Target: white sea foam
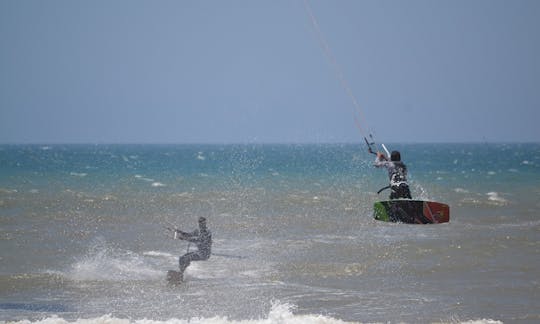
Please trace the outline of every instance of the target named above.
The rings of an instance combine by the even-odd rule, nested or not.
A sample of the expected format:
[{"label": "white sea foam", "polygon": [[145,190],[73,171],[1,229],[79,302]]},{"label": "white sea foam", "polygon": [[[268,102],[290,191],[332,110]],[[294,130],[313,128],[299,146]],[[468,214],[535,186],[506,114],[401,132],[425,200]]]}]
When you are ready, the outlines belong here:
[{"label": "white sea foam", "polygon": [[479,199],[478,199],[471,197],[465,197],[467,198],[463,198],[461,201],[462,204],[473,205],[482,205],[482,201]]},{"label": "white sea foam", "polygon": [[162,277],[163,273],[162,269],[145,260],[143,256],[130,251],[114,249],[107,246],[106,242],[99,242],[88,252],[89,253],[73,264],[67,272],[67,277],[76,281],[109,281],[140,280],[157,279]]},{"label": "white sea foam", "polygon": [[[489,192],[484,195],[478,194],[469,195],[461,200],[461,203],[465,204],[482,206],[480,205],[503,206],[507,205],[511,202],[508,199],[501,197],[501,194],[497,192]],[[461,191],[456,190],[460,188],[458,188],[453,190],[460,193]],[[487,195],[487,201],[485,198]],[[467,193],[466,191],[462,193]]]},{"label": "white sea foam", "polygon": [[413,192],[413,197],[416,197],[421,200],[432,200],[427,191],[421,184],[415,181],[411,181],[410,183],[412,194]]},{"label": "white sea foam", "polygon": [[232,320],[224,316],[216,316],[208,318],[200,318],[196,317],[189,319],[180,319],[174,318],[162,321],[162,320],[143,319],[135,320],[123,318],[117,318],[110,315],[104,315],[100,317],[85,319],[78,319],[74,321],[69,321],[57,316],[47,318],[34,321],[25,320],[12,323],[27,324],[65,324],[69,323],[78,324],[167,324],[227,324],[231,323],[238,324],[258,324],[289,323],[293,324],[300,323],[334,324],[353,323],[327,316],[315,314],[297,315],[293,313],[295,306],[285,303],[274,303],[265,318],[241,320]]},{"label": "white sea foam", "polygon": [[87,173],[86,173],[70,172],[71,177],[72,176],[81,177],[86,177],[87,175]]},{"label": "white sea foam", "polygon": [[150,185],[153,187],[165,187],[166,185],[160,182],[154,182]]},{"label": "white sea foam", "polygon": [[140,175],[136,174],[138,175],[135,175],[135,178],[145,181],[150,182],[154,182],[155,180],[151,178],[143,177],[145,176]]},{"label": "white sea foam", "polygon": [[488,200],[496,204],[503,205],[507,204],[508,202],[509,201],[504,198],[499,196],[499,193],[495,192],[488,192],[486,195],[488,196]]},{"label": "white sea foam", "polygon": [[[302,314],[294,315],[295,306],[287,303],[274,302],[268,313],[264,318],[237,320],[232,320],[225,316],[203,317],[194,317],[190,319],[183,319],[173,318],[166,320],[155,320],[146,318],[137,320],[124,318],[119,318],[108,315],[104,315],[100,317],[85,319],[80,318],[74,321],[69,321],[61,317],[55,315],[50,317],[34,321],[24,320],[10,323],[25,324],[126,324],[332,324],[361,323],[357,322],[345,321],[331,316],[316,314]],[[479,319],[465,321],[460,323],[467,324],[503,324],[499,321],[490,319]]]},{"label": "white sea foam", "polygon": [[[113,248],[101,239],[98,239],[91,249],[83,256],[78,259],[68,270],[60,273],[70,279],[76,281],[122,281],[145,280],[163,280],[164,270],[177,265],[179,255],[164,251],[157,251],[153,250],[140,253],[136,253],[132,251]],[[260,277],[266,274],[271,268],[258,265],[252,269],[246,268],[243,264],[240,272],[235,258],[233,263],[230,258],[217,256],[212,258],[212,262],[192,262],[185,272],[187,278],[207,279],[214,278],[253,277]]]},{"label": "white sea foam", "polygon": [[146,251],[148,252],[144,252],[143,255],[148,256],[154,257],[171,258],[177,258],[177,256],[167,252],[157,251]]},{"label": "white sea foam", "polygon": [[15,189],[0,188],[0,194],[7,194],[16,193],[19,192]]},{"label": "white sea foam", "polygon": [[497,320],[487,319],[481,319],[479,320],[471,320],[463,322],[460,323],[464,324],[503,324],[503,322]]}]

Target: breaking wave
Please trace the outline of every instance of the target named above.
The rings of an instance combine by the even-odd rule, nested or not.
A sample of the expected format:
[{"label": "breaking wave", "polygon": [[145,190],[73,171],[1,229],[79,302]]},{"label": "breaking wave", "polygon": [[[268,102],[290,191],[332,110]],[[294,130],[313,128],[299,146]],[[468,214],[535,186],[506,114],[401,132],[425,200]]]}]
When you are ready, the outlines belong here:
[{"label": "breaking wave", "polygon": [[[275,302],[272,306],[265,318],[241,320],[232,320],[227,317],[221,316],[217,316],[206,318],[200,318],[196,317],[189,319],[180,319],[174,318],[166,320],[154,320],[145,318],[137,320],[114,317],[110,315],[105,315],[98,317],[86,319],[79,319],[72,321],[67,320],[61,317],[54,316],[35,321],[24,320],[11,323],[26,324],[116,324],[212,324],[284,324],[288,323],[295,324],[332,324],[361,323],[359,322],[352,322],[343,320],[329,316],[317,314],[301,314],[295,315],[293,312],[296,307],[292,304]],[[488,319],[480,319],[460,322],[466,324],[503,324],[500,321]]]}]

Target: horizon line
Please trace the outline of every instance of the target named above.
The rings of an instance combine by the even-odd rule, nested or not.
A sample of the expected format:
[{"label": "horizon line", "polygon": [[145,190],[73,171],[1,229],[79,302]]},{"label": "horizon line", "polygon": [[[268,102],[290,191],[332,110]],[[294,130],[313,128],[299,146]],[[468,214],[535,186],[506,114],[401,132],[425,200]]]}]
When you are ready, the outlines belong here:
[{"label": "horizon line", "polygon": [[[66,142],[32,142],[0,142],[0,145],[96,145],[94,146],[102,145],[365,145],[365,141],[349,142],[312,141],[284,142],[273,141],[263,142],[217,142],[219,141],[211,142],[137,142]],[[508,140],[504,141],[401,141],[389,141],[384,143],[393,144],[405,145],[422,144],[540,144],[540,141],[511,141]]]}]

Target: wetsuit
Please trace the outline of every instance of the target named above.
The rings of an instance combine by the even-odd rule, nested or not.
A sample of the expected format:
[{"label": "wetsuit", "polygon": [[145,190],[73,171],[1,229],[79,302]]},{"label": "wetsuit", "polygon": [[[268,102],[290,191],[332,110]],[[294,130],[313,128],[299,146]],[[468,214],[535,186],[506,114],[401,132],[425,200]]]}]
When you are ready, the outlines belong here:
[{"label": "wetsuit", "polygon": [[179,238],[195,244],[197,247],[197,251],[189,252],[179,258],[179,269],[182,274],[192,261],[198,261],[207,260],[210,258],[212,241],[211,232],[205,228],[200,231],[196,229],[194,232],[190,233],[183,232],[179,230],[175,231],[180,234]]},{"label": "wetsuit", "polygon": [[385,167],[388,171],[390,182],[389,186],[391,190],[390,199],[394,199],[405,198],[412,199],[409,187],[406,179],[407,175],[407,170],[406,166],[403,162],[399,161],[388,161],[381,159],[377,158],[374,164],[377,167]]}]

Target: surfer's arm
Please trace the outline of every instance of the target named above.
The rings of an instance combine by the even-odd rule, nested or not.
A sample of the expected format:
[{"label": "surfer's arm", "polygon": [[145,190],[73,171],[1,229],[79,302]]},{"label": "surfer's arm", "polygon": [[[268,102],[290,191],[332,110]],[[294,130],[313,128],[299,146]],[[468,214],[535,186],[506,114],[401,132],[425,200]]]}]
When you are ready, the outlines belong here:
[{"label": "surfer's arm", "polygon": [[178,238],[184,240],[190,241],[190,243],[192,239],[198,237],[198,231],[196,230],[193,232],[192,233],[184,232],[180,230],[176,229],[175,231],[178,235]]},{"label": "surfer's arm", "polygon": [[374,165],[376,167],[386,167],[388,164],[388,160],[386,156],[382,153],[381,152],[377,152],[377,156],[375,160]]},{"label": "surfer's arm", "polygon": [[199,243],[201,241],[199,237],[198,236],[196,237],[191,237],[183,239],[191,243]]}]

